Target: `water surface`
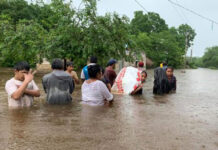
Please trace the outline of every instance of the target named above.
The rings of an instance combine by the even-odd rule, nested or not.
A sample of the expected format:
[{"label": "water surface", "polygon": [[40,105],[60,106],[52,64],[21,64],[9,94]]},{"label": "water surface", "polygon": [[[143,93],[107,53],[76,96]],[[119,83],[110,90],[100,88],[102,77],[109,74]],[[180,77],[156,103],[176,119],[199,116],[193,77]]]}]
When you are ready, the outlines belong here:
[{"label": "water surface", "polygon": [[83,150],[150,150],[218,150],[218,71],[206,69],[186,70],[186,73],[182,73],[181,70],[176,70],[175,74],[177,78],[177,93],[161,96],[155,96],[152,94],[153,78],[153,70],[148,70],[148,78],[144,88],[144,94],[141,96],[115,95],[115,100],[112,107],[94,107],[84,106],[80,104],[81,95],[80,92],[80,86],[77,85],[76,89],[73,94],[73,104],[62,106],[51,106],[46,104],[45,99],[45,95],[42,90],[41,79],[41,75],[36,75],[35,80],[41,91],[41,98],[35,98],[34,106],[30,108],[13,110],[7,108],[7,95],[4,89],[5,82],[13,76],[12,70],[8,69],[0,69],[0,129],[0,149],[4,150],[45,150],[49,149],[62,150],[71,150],[69,149]]}]

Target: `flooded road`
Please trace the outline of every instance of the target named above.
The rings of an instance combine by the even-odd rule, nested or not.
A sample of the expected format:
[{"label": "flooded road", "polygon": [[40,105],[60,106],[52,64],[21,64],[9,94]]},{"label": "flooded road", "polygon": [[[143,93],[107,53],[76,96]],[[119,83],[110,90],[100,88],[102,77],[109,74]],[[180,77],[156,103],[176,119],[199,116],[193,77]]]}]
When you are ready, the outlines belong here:
[{"label": "flooded road", "polygon": [[7,95],[4,89],[5,82],[14,75],[10,69],[0,69],[0,129],[0,150],[84,150],[177,150],[218,150],[218,71],[206,69],[186,70],[186,73],[181,73],[181,70],[176,70],[175,74],[177,78],[177,93],[163,96],[155,96],[152,94],[153,80],[153,70],[148,70],[148,78],[144,88],[144,95],[134,97],[126,95],[115,95],[115,100],[112,107],[94,107],[82,106],[80,103],[80,86],[77,86],[73,94],[73,104],[66,106],[51,106],[46,104],[44,99],[45,95],[42,89],[40,74],[34,78],[41,91],[41,98],[35,98],[34,106],[30,108],[15,110],[8,110]]}]

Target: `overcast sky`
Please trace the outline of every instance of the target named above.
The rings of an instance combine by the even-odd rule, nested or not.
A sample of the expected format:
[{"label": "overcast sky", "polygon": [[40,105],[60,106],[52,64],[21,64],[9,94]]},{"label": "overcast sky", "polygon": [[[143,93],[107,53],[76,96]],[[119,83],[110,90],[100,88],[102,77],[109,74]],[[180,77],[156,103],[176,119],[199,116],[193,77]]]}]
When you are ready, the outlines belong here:
[{"label": "overcast sky", "polygon": [[[214,24],[212,30],[212,23],[188,12],[183,9],[173,5],[167,0],[136,0],[143,5],[146,10],[158,13],[166,22],[171,28],[173,26],[177,27],[181,24],[187,23],[189,25],[194,29],[197,34],[194,41],[193,50],[193,56],[202,56],[206,48],[217,45],[218,47],[218,25]],[[98,15],[103,15],[108,12],[116,12],[121,15],[127,15],[131,20],[134,16],[134,11],[143,10],[134,0],[99,0],[97,4],[98,11]],[[209,18],[217,22],[218,22],[218,0],[171,0],[204,16]],[[77,6],[80,4],[81,0],[73,0],[74,4]],[[187,53],[190,55],[190,52]]]}]

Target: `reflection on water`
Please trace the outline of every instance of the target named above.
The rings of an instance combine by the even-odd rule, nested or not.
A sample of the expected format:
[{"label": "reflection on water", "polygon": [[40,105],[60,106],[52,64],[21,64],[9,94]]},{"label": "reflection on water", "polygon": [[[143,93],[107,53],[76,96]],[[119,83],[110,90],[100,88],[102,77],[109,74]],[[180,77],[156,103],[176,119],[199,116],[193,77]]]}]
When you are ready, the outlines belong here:
[{"label": "reflection on water", "polygon": [[[20,109],[8,109],[7,102],[7,96],[4,89],[5,81],[14,76],[10,69],[1,69],[0,88],[0,141],[1,149],[32,150],[59,149],[61,150],[76,149],[82,149],[93,150],[100,149],[117,150],[124,149],[133,150],[137,149],[148,150],[160,150],[209,149],[213,150],[218,149],[218,93],[217,91],[218,71],[205,69],[189,70],[182,74],[180,70],[175,71],[178,82],[178,88],[177,93],[161,96],[155,96],[152,94],[153,78],[153,70],[148,70],[149,75],[144,90],[144,94],[140,96],[116,95],[114,103],[111,107],[106,106],[100,107],[92,107],[80,104],[80,86],[77,86],[73,96],[74,101],[71,105],[56,106],[51,106],[46,104],[44,99],[45,95],[41,90],[42,97],[35,99],[34,106],[30,108]],[[37,75],[35,78],[37,84],[42,90],[41,79],[42,75]]]}]

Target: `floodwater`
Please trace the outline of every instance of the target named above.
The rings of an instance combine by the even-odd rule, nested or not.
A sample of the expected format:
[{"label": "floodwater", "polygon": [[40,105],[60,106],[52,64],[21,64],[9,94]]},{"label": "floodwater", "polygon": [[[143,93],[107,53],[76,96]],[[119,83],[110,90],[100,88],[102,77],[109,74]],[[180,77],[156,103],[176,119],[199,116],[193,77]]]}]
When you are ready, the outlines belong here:
[{"label": "floodwater", "polygon": [[3,150],[94,150],[187,150],[218,150],[218,71],[206,69],[186,70],[186,73],[182,73],[181,70],[176,70],[175,74],[177,78],[177,93],[161,96],[154,96],[152,93],[153,71],[149,69],[148,73],[149,77],[144,88],[143,96],[115,95],[115,100],[113,106],[95,107],[84,106],[80,104],[80,86],[77,87],[73,94],[73,100],[72,104],[63,106],[53,106],[47,105],[44,98],[46,96],[42,90],[41,79],[41,75],[36,75],[35,80],[41,90],[41,97],[36,99],[32,108],[12,110],[7,107],[7,96],[4,89],[5,82],[14,75],[10,69],[0,69],[0,129],[0,149]]}]

